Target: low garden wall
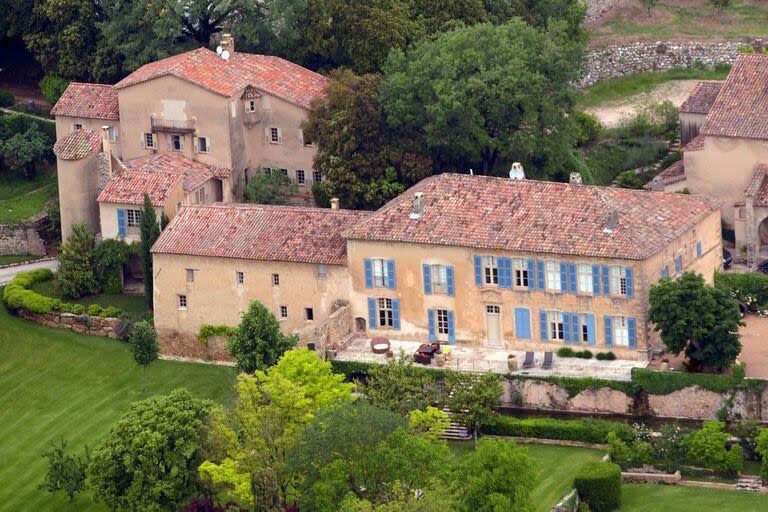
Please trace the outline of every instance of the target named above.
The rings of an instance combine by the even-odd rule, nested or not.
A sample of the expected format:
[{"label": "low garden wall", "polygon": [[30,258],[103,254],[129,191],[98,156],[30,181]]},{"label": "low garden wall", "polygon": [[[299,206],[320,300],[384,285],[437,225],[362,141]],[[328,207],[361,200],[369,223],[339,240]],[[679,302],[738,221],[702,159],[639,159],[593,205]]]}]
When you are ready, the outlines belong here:
[{"label": "low garden wall", "polygon": [[78,315],[67,313],[56,312],[44,313],[32,313],[20,308],[18,313],[21,317],[31,321],[48,327],[72,331],[80,333],[117,339],[118,337],[120,320],[116,318],[104,318],[96,316],[91,316],[85,313]]},{"label": "low garden wall", "polygon": [[622,481],[626,483],[639,483],[658,484],[677,485],[682,479],[681,473],[679,470],[672,474],[666,473],[652,472],[626,471],[622,472]]},{"label": "low garden wall", "polygon": [[619,0],[587,0],[587,11],[585,17],[585,23],[589,24],[598,20],[601,18],[614,8],[619,2]]},{"label": "low garden wall", "polygon": [[228,363],[235,362],[228,353],[226,348],[227,340],[227,335],[211,335],[205,341],[201,341],[197,338],[182,334],[178,332],[167,330],[157,330],[158,343],[161,355],[187,359],[222,362]]},{"label": "low garden wall", "polygon": [[18,226],[0,225],[0,255],[24,255],[29,254],[42,256],[46,254],[45,244],[34,227],[22,225]]}]

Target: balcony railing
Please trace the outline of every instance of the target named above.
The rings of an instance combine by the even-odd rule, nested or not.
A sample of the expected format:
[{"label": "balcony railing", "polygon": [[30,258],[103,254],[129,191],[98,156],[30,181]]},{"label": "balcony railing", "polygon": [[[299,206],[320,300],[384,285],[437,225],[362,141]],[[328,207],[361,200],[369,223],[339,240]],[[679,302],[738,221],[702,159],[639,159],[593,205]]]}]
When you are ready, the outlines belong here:
[{"label": "balcony railing", "polygon": [[159,132],[182,133],[191,133],[195,131],[195,119],[187,120],[175,120],[156,117],[152,115],[151,120],[152,132]]}]

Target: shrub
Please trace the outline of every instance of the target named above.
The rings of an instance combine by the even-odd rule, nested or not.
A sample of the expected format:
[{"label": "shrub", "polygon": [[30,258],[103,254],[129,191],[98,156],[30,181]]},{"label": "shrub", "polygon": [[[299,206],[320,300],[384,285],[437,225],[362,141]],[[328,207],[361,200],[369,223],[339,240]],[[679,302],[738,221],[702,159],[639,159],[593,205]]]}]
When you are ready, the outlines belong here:
[{"label": "shrub", "polygon": [[633,436],[632,428],[628,425],[621,423],[598,419],[563,420],[551,418],[518,418],[507,416],[496,416],[492,422],[481,429],[484,434],[508,436],[566,440],[600,444],[606,442],[608,434],[612,432],[620,439],[627,441],[631,440]]},{"label": "shrub", "polygon": [[53,311],[55,303],[54,299],[41,295],[29,289],[35,283],[49,280],[53,278],[53,274],[51,270],[47,269],[40,269],[22,273],[15,276],[6,286],[3,292],[3,299],[7,307],[12,310],[24,309],[32,313],[47,313]]},{"label": "shrub", "polygon": [[601,462],[588,462],[581,467],[574,480],[574,486],[577,490],[581,498],[588,502],[591,512],[608,512],[618,509],[621,504],[621,469],[617,464]]},{"label": "shrub", "polygon": [[692,433],[686,440],[688,458],[695,464],[721,473],[734,474],[741,470],[743,466],[743,448],[739,445],[727,446],[731,435],[724,431],[725,423],[718,421],[705,421],[702,428]]},{"label": "shrub", "polygon": [[634,171],[629,170],[619,173],[616,178],[615,182],[618,187],[630,189],[640,189],[644,186],[645,181],[638,176]]},{"label": "shrub", "polygon": [[755,439],[756,443],[755,451],[761,458],[761,470],[760,475],[764,480],[768,480],[768,428],[761,428]]},{"label": "shrub", "polygon": [[84,305],[80,304],[73,304],[71,309],[71,313],[76,315],[80,315],[84,313],[86,309]]},{"label": "shrub", "polygon": [[653,459],[653,447],[649,442],[637,439],[630,442],[626,442],[619,438],[615,432],[608,432],[606,439],[609,445],[609,454],[612,461],[620,465],[622,469],[641,467],[642,465],[650,463]]},{"label": "shrub", "polygon": [[572,348],[568,347],[560,347],[562,348],[558,349],[556,353],[558,357],[568,358],[570,357],[574,357],[575,352]]},{"label": "shrub", "polygon": [[724,273],[716,272],[714,278],[715,286],[725,291],[730,295],[746,305],[749,310],[753,312],[768,306],[768,275],[763,275],[755,272],[739,273]]},{"label": "shrub", "polygon": [[0,90],[0,107],[12,107],[15,103],[15,99],[13,95],[9,91],[5,90]]},{"label": "shrub", "polygon": [[577,145],[582,145],[596,140],[601,134],[603,130],[603,126],[600,120],[594,115],[584,111],[576,110],[571,117],[574,123],[574,128],[576,135],[576,139]]},{"label": "shrub", "polygon": [[120,309],[113,306],[108,306],[102,310],[99,316],[103,318],[116,318],[120,316],[122,312]]},{"label": "shrub", "polygon": [[616,359],[616,355],[611,351],[607,352],[599,352],[594,356],[598,360],[605,360],[612,361]]},{"label": "shrub", "polygon": [[587,359],[591,359],[593,355],[591,351],[587,349],[584,350],[579,352],[576,352],[575,356],[578,358]]},{"label": "shrub", "polygon": [[727,375],[657,371],[640,368],[632,368],[632,380],[648,393],[654,395],[666,395],[687,387],[696,386],[719,394],[734,387],[736,380]]},{"label": "shrub", "polygon": [[44,96],[49,103],[53,105],[57,102],[70,83],[70,81],[66,79],[57,76],[47,75],[38,83]]},{"label": "shrub", "polygon": [[92,304],[87,307],[86,311],[89,316],[98,316],[100,315],[102,311],[102,307],[100,305],[96,304]]}]

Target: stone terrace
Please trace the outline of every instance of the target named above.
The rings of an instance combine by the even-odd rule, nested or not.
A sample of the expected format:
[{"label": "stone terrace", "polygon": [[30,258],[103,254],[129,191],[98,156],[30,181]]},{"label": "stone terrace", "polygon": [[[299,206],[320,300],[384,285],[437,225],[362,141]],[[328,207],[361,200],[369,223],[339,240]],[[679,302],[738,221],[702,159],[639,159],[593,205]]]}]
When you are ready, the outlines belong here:
[{"label": "stone terrace", "polygon": [[[544,355],[543,351],[536,353],[536,366],[531,369],[509,372],[507,365],[507,356],[511,353],[517,356],[518,366],[521,366],[525,355],[524,351],[512,351],[482,347],[465,347],[451,346],[450,360],[442,368],[461,371],[508,373],[516,375],[546,376],[589,377],[612,380],[631,380],[631,368],[647,366],[647,361],[618,360],[612,361],[601,361],[594,359],[564,358],[554,357],[554,364],[551,370],[541,370]],[[371,349],[369,339],[355,339],[344,349],[339,351],[336,360],[384,364],[387,360],[385,355],[374,354]],[[390,340],[391,350],[396,356],[402,351],[411,356],[422,343],[404,341]],[[434,363],[428,367],[438,369]]]}]

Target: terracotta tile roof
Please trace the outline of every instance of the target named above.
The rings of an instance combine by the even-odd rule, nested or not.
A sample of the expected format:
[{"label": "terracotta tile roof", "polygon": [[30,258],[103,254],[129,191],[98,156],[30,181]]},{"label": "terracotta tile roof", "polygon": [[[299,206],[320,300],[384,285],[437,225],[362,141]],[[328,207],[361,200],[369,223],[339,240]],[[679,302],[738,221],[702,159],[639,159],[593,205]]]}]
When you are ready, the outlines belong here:
[{"label": "terracotta tile roof", "polygon": [[111,120],[119,120],[119,108],[117,91],[111,85],[80,83],[73,82],[69,85],[51,111],[52,115]]},{"label": "terracotta tile roof", "polygon": [[684,113],[703,114],[707,114],[710,110],[723,85],[723,81],[700,81],[686,100],[679,106],[679,111]]},{"label": "terracotta tile roof", "polygon": [[163,206],[169,194],[177,183],[181,182],[184,192],[191,192],[214,177],[221,178],[229,174],[229,170],[207,165],[192,160],[179,153],[171,152],[155,154],[130,160],[123,162],[125,171],[116,175],[104,188],[97,198],[99,202],[130,204],[143,204],[143,193],[148,193],[152,202],[155,206]]},{"label": "terracotta tile roof", "polygon": [[229,60],[224,60],[215,53],[205,48],[200,48],[195,50],[144,65],[119,82],[115,87],[119,89],[167,75],[172,75],[191,82],[215,93],[229,97],[243,92],[248,85],[301,107],[308,108],[312,100],[317,97],[323,97],[328,78],[279,57],[241,53],[234,53]]},{"label": "terracotta tile roof", "polygon": [[705,134],[700,133],[688,142],[682,149],[683,152],[696,151],[703,150],[705,146]]},{"label": "terracotta tile roof", "polygon": [[768,178],[768,165],[764,164],[758,164],[755,168],[753,176],[745,192],[745,196],[753,197],[754,206],[768,206]]},{"label": "terracotta tile roof", "polygon": [[369,212],[302,207],[241,204],[185,205],[164,231],[153,247],[151,252],[214,257],[343,265],[346,261],[346,242],[341,235],[342,231],[371,213]]},{"label": "terracotta tile roof", "polygon": [[655,181],[660,180],[665,185],[669,185],[683,181],[686,179],[684,163],[682,159],[670,165],[644,186],[645,189],[651,189]]},{"label": "terracotta tile roof", "polygon": [[751,54],[741,54],[736,60],[701,129],[702,134],[717,136],[768,139],[768,55]]},{"label": "terracotta tile roof", "polygon": [[84,129],[79,129],[58,139],[53,146],[53,151],[56,156],[63,160],[79,160],[101,150],[101,146],[102,140],[100,131]]},{"label": "terracotta tile roof", "polygon": [[[529,180],[516,181],[499,178],[453,174],[442,174],[425,179],[346,232],[345,236],[352,239],[459,246],[486,249],[642,260],[659,251],[675,238],[720,207],[717,201],[703,197],[671,193],[642,191]],[[414,192],[424,192],[425,210],[418,219],[410,219]],[[619,212],[618,226],[611,232],[606,232],[607,218],[610,211]]]}]

